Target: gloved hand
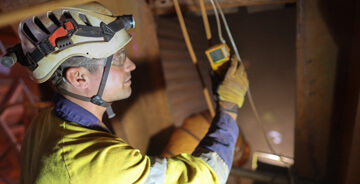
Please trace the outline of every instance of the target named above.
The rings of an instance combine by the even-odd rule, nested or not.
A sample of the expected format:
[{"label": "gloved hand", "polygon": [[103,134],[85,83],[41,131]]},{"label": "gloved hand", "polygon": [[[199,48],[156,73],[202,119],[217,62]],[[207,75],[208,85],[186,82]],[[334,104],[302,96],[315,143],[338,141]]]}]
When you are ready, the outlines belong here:
[{"label": "gloved hand", "polygon": [[237,104],[239,108],[242,107],[244,100],[245,95],[248,89],[249,84],[246,72],[244,66],[237,59],[235,55],[232,56],[230,66],[227,71],[227,72],[223,81],[219,86],[217,92],[221,101],[230,102]]}]

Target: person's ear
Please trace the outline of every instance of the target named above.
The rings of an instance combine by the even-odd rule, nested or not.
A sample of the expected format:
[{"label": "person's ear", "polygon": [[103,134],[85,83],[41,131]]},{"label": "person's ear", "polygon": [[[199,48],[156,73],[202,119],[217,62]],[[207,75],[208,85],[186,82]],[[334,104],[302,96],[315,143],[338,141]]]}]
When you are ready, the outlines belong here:
[{"label": "person's ear", "polygon": [[89,87],[89,78],[88,76],[90,75],[89,71],[82,67],[74,67],[67,69],[67,70],[65,74],[66,79],[70,84],[76,88],[81,89],[85,89]]}]

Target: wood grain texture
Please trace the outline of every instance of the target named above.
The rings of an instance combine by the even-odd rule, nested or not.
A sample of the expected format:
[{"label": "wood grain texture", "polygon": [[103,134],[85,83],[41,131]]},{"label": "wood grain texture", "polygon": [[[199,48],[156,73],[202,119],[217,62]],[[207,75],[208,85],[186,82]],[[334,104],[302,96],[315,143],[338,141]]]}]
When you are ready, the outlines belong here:
[{"label": "wood grain texture", "polygon": [[332,115],[335,81],[335,77],[338,49],[334,41],[331,36],[330,31],[321,15],[319,8],[318,1],[310,1],[300,0],[297,5],[298,7],[297,38],[297,85],[296,116],[295,139],[295,172],[302,178],[307,178],[318,182],[323,180],[326,172],[327,152],[329,144],[330,128]]},{"label": "wood grain texture", "polygon": [[[166,84],[172,116],[175,126],[180,126],[186,118],[193,114],[200,112],[207,109],[207,107],[199,78],[196,70],[187,49],[180,27],[178,19],[175,17],[157,17],[157,33],[159,38],[160,48],[160,53],[164,70]],[[206,58],[204,51],[207,47],[207,41],[201,17],[188,17],[184,17],[195,52],[200,70],[203,77],[208,88],[210,87],[210,79],[208,73],[210,65]]]}]

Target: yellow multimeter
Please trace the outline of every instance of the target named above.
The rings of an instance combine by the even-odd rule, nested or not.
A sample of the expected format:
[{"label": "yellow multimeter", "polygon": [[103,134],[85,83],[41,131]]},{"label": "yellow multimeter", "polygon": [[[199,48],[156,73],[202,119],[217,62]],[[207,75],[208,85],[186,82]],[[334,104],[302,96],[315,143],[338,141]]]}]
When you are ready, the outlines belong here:
[{"label": "yellow multimeter", "polygon": [[222,43],[213,46],[206,50],[205,52],[213,70],[217,72],[218,72],[219,68],[228,61],[229,61],[230,57],[230,50],[228,46],[224,43]]}]

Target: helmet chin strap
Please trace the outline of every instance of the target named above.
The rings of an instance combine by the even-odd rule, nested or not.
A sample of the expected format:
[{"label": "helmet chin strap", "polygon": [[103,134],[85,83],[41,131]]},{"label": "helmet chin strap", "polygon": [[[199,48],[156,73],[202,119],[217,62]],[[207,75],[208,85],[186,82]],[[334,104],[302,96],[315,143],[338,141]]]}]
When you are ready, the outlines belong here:
[{"label": "helmet chin strap", "polygon": [[105,59],[106,65],[103,74],[101,82],[97,95],[94,96],[90,98],[70,92],[64,89],[59,89],[59,93],[60,92],[64,94],[80,100],[93,103],[94,104],[99,106],[106,107],[106,111],[109,119],[113,118],[115,115],[115,114],[112,109],[111,104],[111,102],[106,102],[101,98],[103,94],[110,69],[112,63],[111,62],[113,58],[113,54]]}]

